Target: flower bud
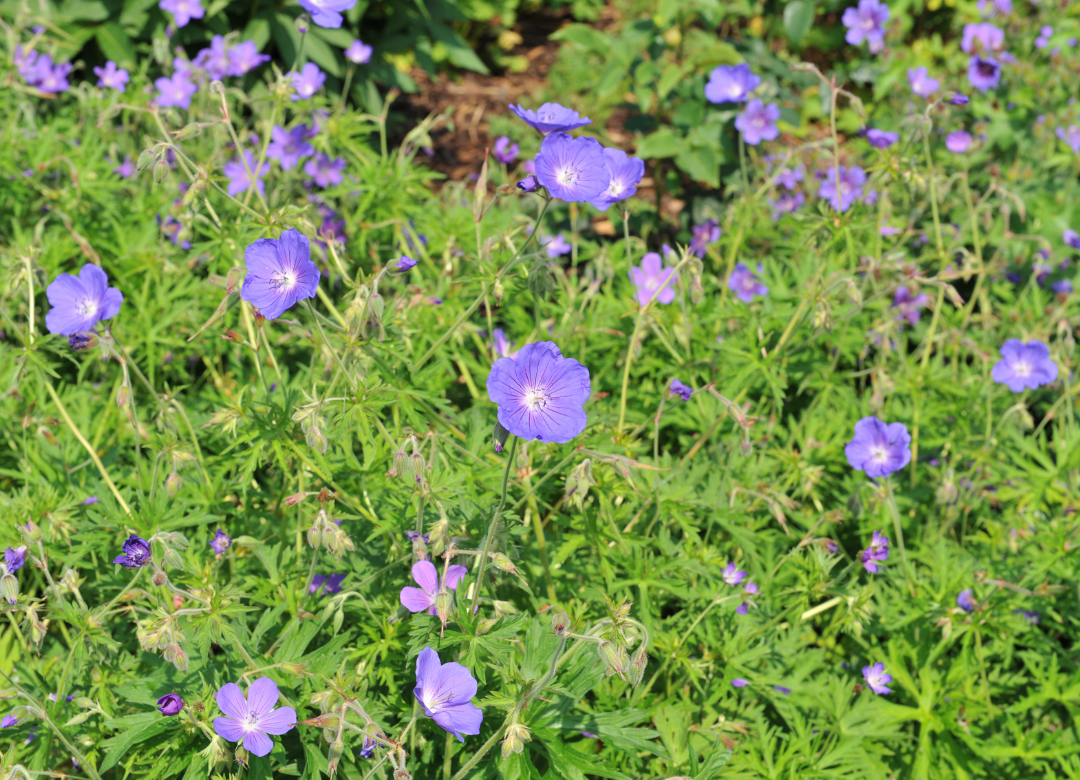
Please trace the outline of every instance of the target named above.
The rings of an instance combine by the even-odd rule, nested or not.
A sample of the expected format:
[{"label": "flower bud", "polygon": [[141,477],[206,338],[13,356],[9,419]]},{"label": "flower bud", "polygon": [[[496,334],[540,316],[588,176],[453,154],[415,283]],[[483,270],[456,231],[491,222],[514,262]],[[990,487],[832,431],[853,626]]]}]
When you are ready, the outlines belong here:
[{"label": "flower bud", "polygon": [[74,698],[73,703],[77,706],[86,709],[92,709],[97,707],[96,703],[88,697],[84,696]]},{"label": "flower bud", "polygon": [[530,174],[518,182],[516,187],[526,193],[530,193],[535,191],[540,187],[538,180],[535,175]]},{"label": "flower bud", "polygon": [[63,725],[66,727],[78,725],[86,721],[93,713],[87,712],[81,712],[70,719]]},{"label": "flower bud", "polygon": [[130,403],[131,397],[130,387],[123,383],[118,389],[115,398],[117,407],[123,409],[127,407]]},{"label": "flower bud", "polygon": [[306,441],[309,447],[315,450],[321,454],[325,454],[328,448],[328,439],[319,427],[313,425],[306,433]]},{"label": "flower bud", "polygon": [[562,636],[569,633],[571,625],[570,617],[564,612],[555,612],[552,618],[552,628],[554,633],[558,636]]},{"label": "flower bud", "polygon": [[336,739],[330,746],[328,756],[329,771],[332,777],[336,770],[339,762],[344,750],[344,742],[340,739]]},{"label": "flower bud", "polygon": [[494,430],[495,450],[496,453],[502,453],[504,446],[510,435],[509,430],[504,427],[500,422],[496,421]]},{"label": "flower bud", "polygon": [[185,651],[177,644],[175,651],[173,662],[177,669],[182,672],[186,672],[189,667],[189,658]]},{"label": "flower bud", "polygon": [[308,674],[303,664],[299,664],[288,662],[283,662],[280,667],[283,672],[296,676],[303,677]]},{"label": "flower bud", "polygon": [[340,721],[340,715],[333,713],[328,713],[317,716],[318,717],[302,722],[306,725],[328,729],[338,728]]},{"label": "flower bud", "polygon": [[26,540],[31,543],[35,543],[41,540],[42,537],[40,529],[31,519],[24,525],[19,527]]},{"label": "flower bud", "polygon": [[409,456],[409,466],[410,472],[413,476],[416,482],[423,484],[426,465],[423,455],[420,452],[416,451]]},{"label": "flower bud", "polygon": [[170,170],[168,163],[163,160],[159,160],[154,164],[153,171],[153,178],[154,184],[159,184],[166,178]]},{"label": "flower bud", "polygon": [[395,452],[393,459],[392,476],[404,475],[408,472],[409,464],[408,456],[403,447]]},{"label": "flower bud", "polygon": [[515,753],[520,754],[524,752],[524,743],[532,740],[529,728],[515,722],[508,727],[505,739],[501,742],[502,750],[502,756],[504,759]]},{"label": "flower bud", "polygon": [[642,643],[634,653],[631,658],[627,670],[627,678],[631,685],[636,686],[641,683],[647,665],[648,659],[644,643]]},{"label": "flower bud", "polygon": [[491,563],[500,570],[513,574],[518,574],[516,567],[506,554],[500,552],[492,555],[491,558]]},{"label": "flower bud", "polygon": [[447,623],[453,604],[453,596],[448,592],[439,592],[436,597],[436,613],[443,624]]},{"label": "flower bud", "polygon": [[155,154],[150,148],[140,153],[136,165],[137,171],[141,172],[152,165],[155,159]]},{"label": "flower bud", "polygon": [[9,603],[13,605],[17,603],[19,592],[19,584],[17,578],[10,573],[6,573],[0,580],[0,589],[2,589],[3,596]]},{"label": "flower bud", "polygon": [[565,479],[565,494],[570,503],[578,510],[582,509],[590,487],[596,483],[592,477],[591,459],[584,459]]},{"label": "flower bud", "polygon": [[307,530],[307,543],[314,549],[318,549],[320,545],[320,538],[321,534],[316,524]]},{"label": "flower bud", "polygon": [[625,668],[625,651],[621,647],[617,647],[609,641],[605,640],[599,644],[598,649],[599,654],[606,667],[606,676],[610,677],[613,674],[617,674],[621,677],[624,676]]},{"label": "flower bud", "polygon": [[169,547],[165,547],[163,557],[164,563],[173,568],[183,570],[184,566],[183,559],[177,551]]}]

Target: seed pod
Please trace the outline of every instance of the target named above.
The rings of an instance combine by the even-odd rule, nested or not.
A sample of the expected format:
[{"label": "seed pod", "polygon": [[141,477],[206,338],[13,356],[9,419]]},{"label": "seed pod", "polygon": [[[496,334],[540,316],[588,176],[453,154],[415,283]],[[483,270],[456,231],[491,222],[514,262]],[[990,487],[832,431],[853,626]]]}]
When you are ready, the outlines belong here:
[{"label": "seed pod", "polygon": [[19,592],[19,584],[17,578],[6,572],[0,580],[0,590],[2,590],[3,596],[9,603],[13,605],[17,603]]},{"label": "seed pod", "polygon": [[436,597],[436,612],[441,622],[445,625],[449,617],[452,608],[453,598],[451,594],[447,592],[440,592]]},{"label": "seed pod", "polygon": [[613,673],[623,677],[625,670],[625,651],[621,648],[619,648],[609,641],[605,640],[598,645],[598,652],[606,668],[606,676],[610,677]]},{"label": "seed pod", "polygon": [[342,740],[336,739],[330,746],[328,757],[329,770],[332,776],[337,769],[339,762],[344,750],[344,744]]},{"label": "seed pod", "polygon": [[627,672],[627,677],[632,686],[636,686],[640,684],[643,678],[648,659],[645,647],[643,643],[634,653],[630,660]]}]

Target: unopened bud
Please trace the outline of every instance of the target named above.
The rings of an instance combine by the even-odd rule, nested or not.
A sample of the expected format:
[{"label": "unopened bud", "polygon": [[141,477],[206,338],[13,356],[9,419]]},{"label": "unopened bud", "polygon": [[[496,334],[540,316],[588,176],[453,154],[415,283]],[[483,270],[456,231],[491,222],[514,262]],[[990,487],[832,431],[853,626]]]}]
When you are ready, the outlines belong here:
[{"label": "unopened bud", "polygon": [[280,667],[283,672],[296,676],[302,677],[308,675],[303,664],[292,663],[290,662],[283,662]]},{"label": "unopened bud", "polygon": [[168,163],[164,160],[159,160],[154,164],[153,171],[153,178],[154,184],[159,184],[166,178],[170,170]]},{"label": "unopened bud", "polygon": [[173,660],[173,662],[177,669],[183,672],[187,672],[189,665],[189,658],[185,651],[180,647],[176,645],[176,651]]},{"label": "unopened bud", "polygon": [[313,525],[307,532],[307,543],[314,549],[318,549],[320,545],[320,537],[321,535],[317,526]]},{"label": "unopened bud", "polygon": [[315,450],[321,454],[325,454],[328,448],[328,439],[319,427],[313,425],[306,433],[306,441],[309,447]]},{"label": "unopened bud", "polygon": [[420,452],[413,452],[409,457],[409,465],[410,471],[417,483],[423,483],[426,464],[424,457]]},{"label": "unopened bud", "polygon": [[19,592],[19,584],[17,578],[10,573],[6,573],[0,580],[0,589],[2,589],[3,596],[9,603],[13,605],[17,603]]},{"label": "unopened bud", "polygon": [[173,568],[184,570],[184,563],[182,558],[177,551],[169,547],[165,547],[164,550],[163,559],[164,563]]},{"label": "unopened bud", "polygon": [[600,643],[598,647],[599,654],[606,667],[606,676],[610,677],[613,674],[617,674],[621,677],[624,676],[625,668],[625,651],[621,647],[617,647],[609,641],[604,640]]},{"label": "unopened bud", "polygon": [[164,570],[157,568],[153,571],[152,581],[155,586],[164,586],[169,582],[169,578]]},{"label": "unopened bud", "polygon": [[130,403],[131,397],[130,387],[123,383],[118,389],[115,398],[117,407],[123,409],[127,407]]},{"label": "unopened bud", "polygon": [[226,329],[222,334],[222,339],[230,341],[236,343],[243,343],[243,339],[238,333],[231,329]]},{"label": "unopened bud", "polygon": [[404,447],[395,452],[393,459],[392,476],[406,475],[408,471],[409,465],[408,454],[404,451]]},{"label": "unopened bud", "polygon": [[451,594],[447,592],[439,592],[436,597],[436,613],[443,624],[447,623],[453,603],[453,598]]},{"label": "unopened bud", "polygon": [[64,725],[65,727],[78,725],[86,721],[93,713],[87,712],[82,712],[69,719]]},{"label": "unopened bud", "polygon": [[331,775],[336,771],[339,762],[344,750],[344,743],[340,738],[330,744],[328,756],[328,762]]},{"label": "unopened bud", "polygon": [[177,471],[173,470],[168,476],[165,483],[166,490],[170,498],[174,498],[181,487],[183,482],[182,478]]},{"label": "unopened bud", "polygon": [[504,759],[515,753],[519,754],[523,753],[525,742],[531,741],[531,735],[528,728],[516,722],[510,725],[507,730],[505,739],[501,742],[502,750],[502,755]]},{"label": "unopened bud", "polygon": [[510,435],[510,431],[503,426],[500,422],[496,421],[494,430],[495,450],[496,454],[502,452],[504,446]]},{"label": "unopened bud", "polygon": [[136,165],[138,171],[140,172],[151,166],[155,159],[155,155],[153,151],[148,149],[140,153]]},{"label": "unopened bud", "polygon": [[28,542],[35,543],[42,538],[40,529],[37,524],[30,520],[24,525],[19,527],[24,537]]},{"label": "unopened bud", "polygon": [[631,685],[636,686],[640,684],[644,675],[648,660],[645,646],[642,644],[634,653],[631,658],[627,670],[627,678]]},{"label": "unopened bud", "polygon": [[315,718],[302,722],[306,725],[328,729],[338,728],[340,721],[340,716],[332,713],[323,714]]},{"label": "unopened bud", "polygon": [[506,554],[499,552],[501,553],[496,553],[491,556],[491,562],[499,570],[514,574],[518,573],[516,567]]},{"label": "unopened bud", "polygon": [[559,636],[562,636],[568,633],[570,629],[571,623],[570,617],[564,612],[556,612],[552,618],[552,628],[554,633]]},{"label": "unopened bud", "polygon": [[96,703],[88,697],[84,696],[74,698],[73,703],[77,706],[86,709],[91,709],[97,707]]},{"label": "unopened bud", "polygon": [[753,451],[753,446],[752,442],[748,439],[744,439],[740,445],[740,452],[744,457],[748,457]]}]

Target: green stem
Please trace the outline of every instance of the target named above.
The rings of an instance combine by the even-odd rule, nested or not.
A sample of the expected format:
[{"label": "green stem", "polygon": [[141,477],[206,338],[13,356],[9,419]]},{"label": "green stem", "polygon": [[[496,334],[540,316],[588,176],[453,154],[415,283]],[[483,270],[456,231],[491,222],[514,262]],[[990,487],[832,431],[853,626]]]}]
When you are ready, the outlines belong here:
[{"label": "green stem", "polygon": [[901,561],[909,587],[913,596],[915,590],[906,553],[900,516],[893,491],[891,485],[891,480],[885,476],[885,484],[888,503],[892,514],[897,542],[900,551]]},{"label": "green stem", "polygon": [[459,770],[454,776],[452,780],[463,780],[482,758],[487,754],[500,738],[506,725],[506,720],[467,762]]},{"label": "green stem", "polygon": [[470,607],[470,613],[475,614],[483,581],[486,566],[500,516],[506,501],[506,496],[510,472],[515,461],[518,438],[511,435],[511,443],[502,483],[500,499],[493,514],[486,536],[483,553],[480,557],[476,581]]}]

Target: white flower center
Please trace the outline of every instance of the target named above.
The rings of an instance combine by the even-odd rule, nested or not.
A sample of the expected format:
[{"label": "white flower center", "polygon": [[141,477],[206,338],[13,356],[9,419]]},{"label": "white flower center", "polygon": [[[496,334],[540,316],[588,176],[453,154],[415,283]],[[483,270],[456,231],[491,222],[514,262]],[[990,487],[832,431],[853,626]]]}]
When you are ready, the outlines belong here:
[{"label": "white flower center", "polygon": [[240,723],[245,732],[250,732],[258,730],[259,720],[258,714],[249,712],[246,718]]},{"label": "white flower center", "polygon": [[1030,375],[1032,371],[1032,366],[1027,361],[1021,360],[1014,363],[1013,368],[1015,374],[1020,377],[1026,377]]},{"label": "white flower center", "polygon": [[85,317],[93,316],[98,311],[98,305],[96,301],[90,298],[85,298],[77,305],[77,310],[79,314]]},{"label": "white flower center", "polygon": [[530,411],[534,411],[545,408],[549,400],[546,391],[541,387],[527,389],[524,398],[524,402]]},{"label": "white flower center", "polygon": [[883,445],[878,445],[871,448],[871,460],[876,463],[883,463],[887,461],[889,456],[889,452],[887,447]]},{"label": "white flower center", "polygon": [[619,197],[626,188],[622,182],[613,178],[609,186],[609,195],[613,197]]},{"label": "white flower center", "polygon": [[290,290],[297,284],[298,278],[295,270],[288,269],[283,271],[277,272],[271,277],[271,287],[280,291],[286,291]]},{"label": "white flower center", "polygon": [[573,183],[578,176],[578,172],[572,168],[564,168],[557,173],[556,180],[563,185],[569,185]]}]

